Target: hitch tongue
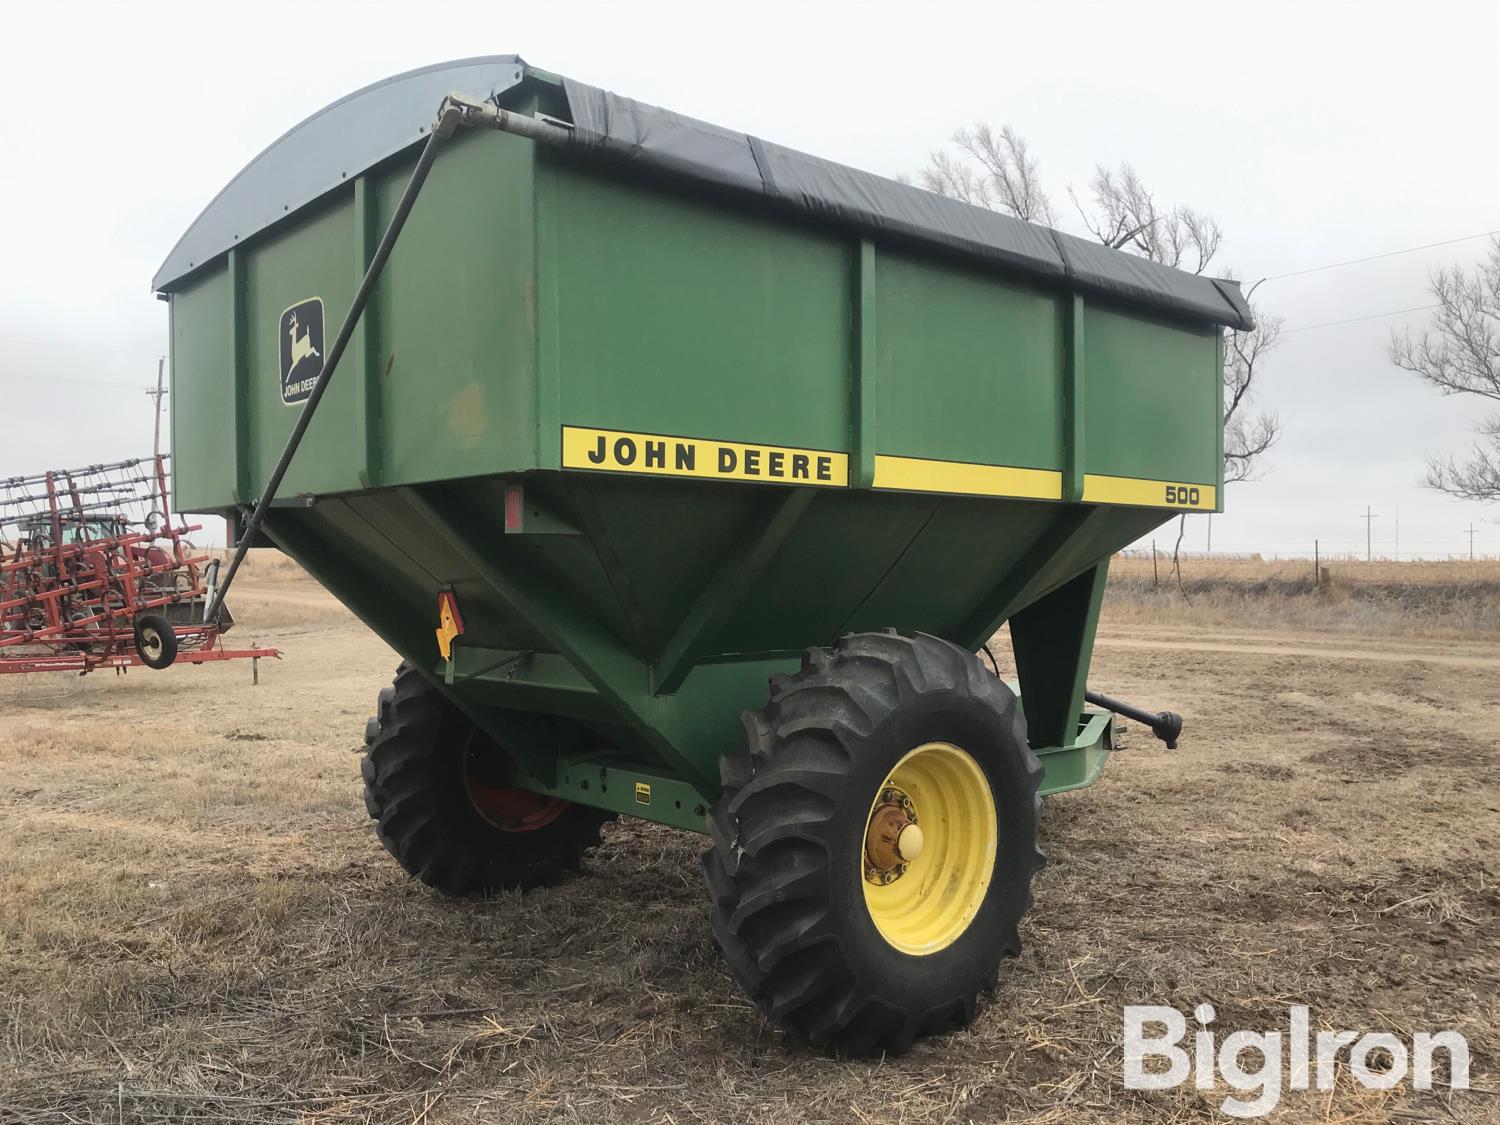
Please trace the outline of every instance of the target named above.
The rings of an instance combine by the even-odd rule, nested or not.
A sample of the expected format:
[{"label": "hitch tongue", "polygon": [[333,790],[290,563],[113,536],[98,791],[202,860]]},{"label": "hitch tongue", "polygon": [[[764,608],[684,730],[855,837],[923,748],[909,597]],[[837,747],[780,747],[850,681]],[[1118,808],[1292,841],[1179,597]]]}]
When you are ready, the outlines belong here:
[{"label": "hitch tongue", "polygon": [[1087,702],[1136,721],[1150,728],[1155,736],[1164,742],[1167,749],[1175,749],[1183,727],[1183,721],[1180,715],[1172,711],[1152,712],[1092,691],[1085,691],[1085,698]]}]

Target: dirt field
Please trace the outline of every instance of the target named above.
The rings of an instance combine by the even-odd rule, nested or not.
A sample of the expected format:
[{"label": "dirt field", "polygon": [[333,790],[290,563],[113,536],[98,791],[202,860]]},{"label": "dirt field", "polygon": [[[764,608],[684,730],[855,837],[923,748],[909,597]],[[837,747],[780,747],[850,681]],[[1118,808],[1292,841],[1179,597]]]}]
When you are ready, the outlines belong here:
[{"label": "dirt field", "polygon": [[1233,614],[1233,598],[1261,595],[1201,590],[1192,607],[1124,585],[1113,591],[1091,682],[1102,691],[1184,712],[1189,728],[1175,755],[1138,730],[1095,788],[1049,801],[1043,830],[1050,859],[1022,935],[1026,948],[970,1030],[881,1063],[835,1061],[783,1043],[734,989],[708,932],[696,837],[637,823],[614,825],[580,876],[555,889],[488,902],[445,903],[404,877],[370,832],[359,793],[360,731],[395,658],[309,583],[267,566],[237,589],[238,637],[285,647],[252,688],[248,665],[0,681],[0,1122],[36,1122],[960,1122],[1213,1120],[1225,1092],[1124,1090],[1120,1054],[1122,1004],[1216,1005],[1219,1030],[1284,1028],[1288,1004],[1310,1004],[1315,1028],[1460,1030],[1473,1050],[1472,1092],[1366,1092],[1343,1070],[1334,1091],[1285,1095],[1277,1121],[1500,1121],[1500,632],[1432,609],[1312,631],[1302,611]]}]

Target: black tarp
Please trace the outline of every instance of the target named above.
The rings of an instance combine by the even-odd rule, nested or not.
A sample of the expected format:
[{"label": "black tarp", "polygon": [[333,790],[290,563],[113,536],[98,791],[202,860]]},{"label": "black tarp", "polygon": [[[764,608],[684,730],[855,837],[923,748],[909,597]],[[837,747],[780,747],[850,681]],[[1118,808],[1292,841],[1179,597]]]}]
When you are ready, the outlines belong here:
[{"label": "black tarp", "polygon": [[1188,273],[1083,239],[655,107],[568,79],[562,80],[572,120],[575,146],[671,174],[761,195],[809,215],[874,232],[885,232],[996,264],[1011,272],[1067,285],[1077,291],[1236,329],[1253,328],[1253,319],[1237,283]]},{"label": "black tarp", "polygon": [[[1085,240],[800,152],[567,79],[561,80],[576,151],[760,197],[816,220],[932,246],[993,265],[1010,273],[1191,320],[1242,329],[1252,327],[1251,313],[1236,283],[1193,275]],[[556,83],[557,78],[508,55],[468,59],[426,67],[386,79],[337,101],[296,126],[252,161],[196,219],[158,271],[152,287],[163,289],[386,158],[423,140],[443,95],[452,91],[478,98],[504,99],[509,91]]]}]

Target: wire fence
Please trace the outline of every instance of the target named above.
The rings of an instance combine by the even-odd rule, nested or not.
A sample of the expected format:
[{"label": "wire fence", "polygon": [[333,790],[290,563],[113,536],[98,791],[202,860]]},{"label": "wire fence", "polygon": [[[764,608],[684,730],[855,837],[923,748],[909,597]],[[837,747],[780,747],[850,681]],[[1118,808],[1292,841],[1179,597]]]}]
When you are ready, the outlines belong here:
[{"label": "wire fence", "polygon": [[[1376,562],[1394,563],[1469,562],[1500,562],[1500,545],[1488,551],[1476,549],[1472,557],[1466,548],[1447,551],[1417,548],[1400,551],[1373,549],[1368,556],[1362,545],[1358,548],[1315,541],[1302,547],[1292,546],[1276,549],[1243,547],[1207,550],[1203,548],[1184,548],[1176,554],[1182,560],[1210,560],[1230,562],[1271,562],[1321,559],[1324,563],[1353,563]],[[1134,545],[1116,553],[1119,558],[1152,558],[1152,545]],[[1169,563],[1173,556],[1172,541],[1156,541],[1155,552],[1158,558],[1165,558]]]},{"label": "wire fence", "polygon": [[1309,580],[1313,590],[1333,589],[1348,580],[1414,589],[1435,584],[1493,584],[1500,580],[1500,554],[1420,554],[1402,558],[1390,553],[1330,548],[1316,538],[1309,549],[1291,552],[1173,549],[1177,542],[1175,534],[1164,545],[1159,541],[1146,541],[1116,553],[1115,559],[1135,564],[1111,568],[1111,577],[1128,582],[1145,578],[1156,590],[1179,589],[1185,597],[1190,587],[1226,582],[1255,584]]}]

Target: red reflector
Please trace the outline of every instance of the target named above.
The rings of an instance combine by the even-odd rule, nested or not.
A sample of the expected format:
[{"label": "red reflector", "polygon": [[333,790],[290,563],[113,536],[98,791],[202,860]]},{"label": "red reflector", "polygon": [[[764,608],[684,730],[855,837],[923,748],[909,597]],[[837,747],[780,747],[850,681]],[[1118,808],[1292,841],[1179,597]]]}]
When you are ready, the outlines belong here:
[{"label": "red reflector", "polygon": [[504,529],[508,532],[521,532],[523,524],[523,491],[520,486],[506,487],[505,493],[504,514]]}]

